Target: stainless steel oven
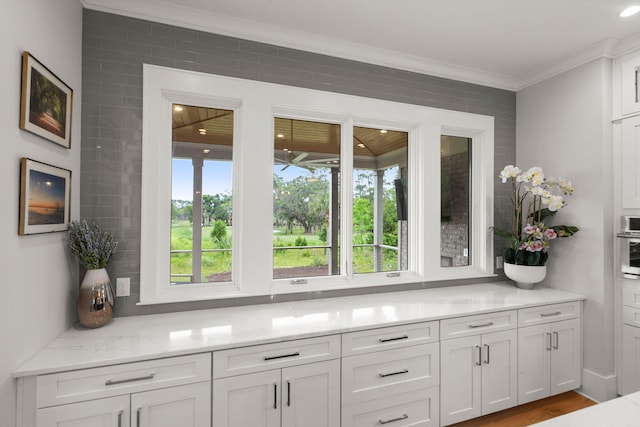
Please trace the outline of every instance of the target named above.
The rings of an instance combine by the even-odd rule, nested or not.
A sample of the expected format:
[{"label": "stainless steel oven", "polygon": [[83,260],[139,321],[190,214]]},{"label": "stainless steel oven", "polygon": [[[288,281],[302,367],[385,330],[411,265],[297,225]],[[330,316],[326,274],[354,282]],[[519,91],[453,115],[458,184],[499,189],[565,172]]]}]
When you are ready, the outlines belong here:
[{"label": "stainless steel oven", "polygon": [[622,219],[622,229],[618,236],[621,241],[621,272],[626,278],[640,279],[640,216],[624,216]]}]

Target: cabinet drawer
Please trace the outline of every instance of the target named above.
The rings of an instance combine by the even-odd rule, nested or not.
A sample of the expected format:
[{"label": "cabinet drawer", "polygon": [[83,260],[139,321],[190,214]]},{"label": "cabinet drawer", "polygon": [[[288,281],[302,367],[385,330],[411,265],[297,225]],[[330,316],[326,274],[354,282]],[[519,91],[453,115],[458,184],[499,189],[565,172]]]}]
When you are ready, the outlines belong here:
[{"label": "cabinet drawer", "polygon": [[623,305],[638,308],[640,308],[640,289],[635,288],[623,287],[622,292],[622,301]]},{"label": "cabinet drawer", "polygon": [[36,380],[38,393],[36,403],[38,408],[119,395],[177,385],[181,385],[211,380],[211,353],[200,354],[118,365],[38,376]]},{"label": "cabinet drawer", "polygon": [[627,306],[623,306],[623,323],[632,326],[636,327],[640,327],[640,308],[629,307]]},{"label": "cabinet drawer", "polygon": [[377,427],[388,424],[395,427],[410,426],[439,426],[439,387],[433,387],[410,392],[394,395],[387,398],[369,401],[342,407],[342,427]]},{"label": "cabinet drawer", "polygon": [[393,327],[381,328],[363,331],[342,334],[342,357],[373,352],[377,351],[435,342],[439,341],[439,326],[437,321]]},{"label": "cabinet drawer", "polygon": [[533,325],[549,323],[561,320],[566,320],[580,317],[581,307],[581,301],[575,301],[573,302],[547,305],[520,309],[518,313],[518,323],[519,327],[531,326]]},{"label": "cabinet drawer", "polygon": [[444,340],[469,336],[491,332],[512,329],[517,326],[517,310],[498,312],[462,317],[440,320],[440,332],[441,340]]},{"label": "cabinet drawer", "polygon": [[341,353],[340,346],[340,335],[327,336],[269,344],[218,351],[213,353],[213,378],[221,378],[236,375],[262,371],[279,367],[291,366],[325,360],[340,358]]},{"label": "cabinet drawer", "polygon": [[378,352],[374,354],[365,354],[342,358],[342,391],[343,405],[347,405],[368,400],[388,397],[395,394],[439,385],[439,343],[431,343],[422,345]]}]

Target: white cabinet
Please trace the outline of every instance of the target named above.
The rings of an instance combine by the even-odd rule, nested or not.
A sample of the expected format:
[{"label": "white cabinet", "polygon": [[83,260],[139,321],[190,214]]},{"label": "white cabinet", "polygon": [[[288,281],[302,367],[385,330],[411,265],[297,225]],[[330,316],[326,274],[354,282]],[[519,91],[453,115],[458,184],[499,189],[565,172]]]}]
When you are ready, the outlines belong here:
[{"label": "white cabinet", "polygon": [[172,427],[178,425],[186,427],[206,427],[210,425],[211,375],[211,358],[209,353],[197,355],[180,357],[39,376],[36,380],[37,386],[37,403],[35,426],[42,427]]},{"label": "white cabinet", "polygon": [[620,62],[620,91],[621,109],[622,115],[626,115],[640,112],[640,90],[639,86],[640,72],[640,55],[636,54],[622,58]]},{"label": "white cabinet", "polygon": [[438,322],[425,322],[418,324],[376,329],[343,334],[342,385],[342,427],[370,427],[389,424],[395,426],[439,426],[439,370]]},{"label": "white cabinet", "polygon": [[620,391],[623,395],[639,391],[640,389],[640,328],[631,326],[624,324],[622,332],[622,355],[623,375],[621,375],[621,380]]},{"label": "white cabinet", "polygon": [[[340,336],[330,336],[214,352],[213,415],[213,427],[254,427],[289,426],[330,427],[340,425]],[[232,372],[242,372],[242,375],[231,375]]]},{"label": "white cabinet", "polygon": [[517,404],[517,329],[517,311],[507,311],[441,320],[441,339],[441,419],[444,426],[511,407]]},{"label": "white cabinet", "polygon": [[621,179],[622,189],[622,209],[629,209],[640,208],[640,166],[640,134],[640,115],[622,120],[621,128],[622,130],[622,164],[621,171],[622,175]]},{"label": "white cabinet", "polygon": [[581,384],[581,319],[568,320],[520,328],[518,338],[519,373],[518,392],[518,403],[522,404],[571,390],[579,388]]},{"label": "white cabinet", "polygon": [[441,416],[443,425],[448,425],[511,407],[517,405],[517,329],[508,330],[449,340],[441,342]]},{"label": "white cabinet", "polygon": [[622,310],[623,325],[622,330],[622,371],[619,391],[622,395],[640,391],[640,289],[636,286],[625,286],[622,290],[622,301],[623,305]]},{"label": "white cabinet", "polygon": [[130,401],[129,396],[118,396],[115,397],[89,401],[40,409],[37,412],[37,421],[36,425],[40,427],[130,427]]}]

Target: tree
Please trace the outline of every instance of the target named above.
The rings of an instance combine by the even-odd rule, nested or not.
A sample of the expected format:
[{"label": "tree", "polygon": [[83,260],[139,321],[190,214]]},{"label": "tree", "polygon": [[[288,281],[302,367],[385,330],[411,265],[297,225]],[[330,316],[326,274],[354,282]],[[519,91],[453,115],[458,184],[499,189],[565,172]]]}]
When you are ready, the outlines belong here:
[{"label": "tree", "polygon": [[311,233],[315,229],[320,229],[324,223],[329,204],[329,182],[326,176],[316,173],[312,179],[300,176],[290,181],[285,181],[280,177],[274,174],[274,217],[277,224],[286,224],[287,229],[290,233],[293,226],[297,224],[304,228],[305,233]]},{"label": "tree", "polygon": [[214,223],[213,228],[211,231],[210,236],[216,245],[216,246],[220,247],[220,244],[226,244],[227,238],[226,231],[226,226],[223,221],[218,219]]}]

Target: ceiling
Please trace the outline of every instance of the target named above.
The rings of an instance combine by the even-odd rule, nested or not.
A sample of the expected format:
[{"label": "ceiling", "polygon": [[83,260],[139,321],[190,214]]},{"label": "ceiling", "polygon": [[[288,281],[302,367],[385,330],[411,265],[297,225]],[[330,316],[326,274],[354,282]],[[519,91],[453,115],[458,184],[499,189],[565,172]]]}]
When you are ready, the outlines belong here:
[{"label": "ceiling", "polygon": [[80,0],[88,8],[288,47],[511,90],[517,90],[599,57],[616,57],[640,45],[640,14],[624,19],[617,15],[626,7],[640,0],[389,0],[326,0],[320,1],[272,0]]}]

